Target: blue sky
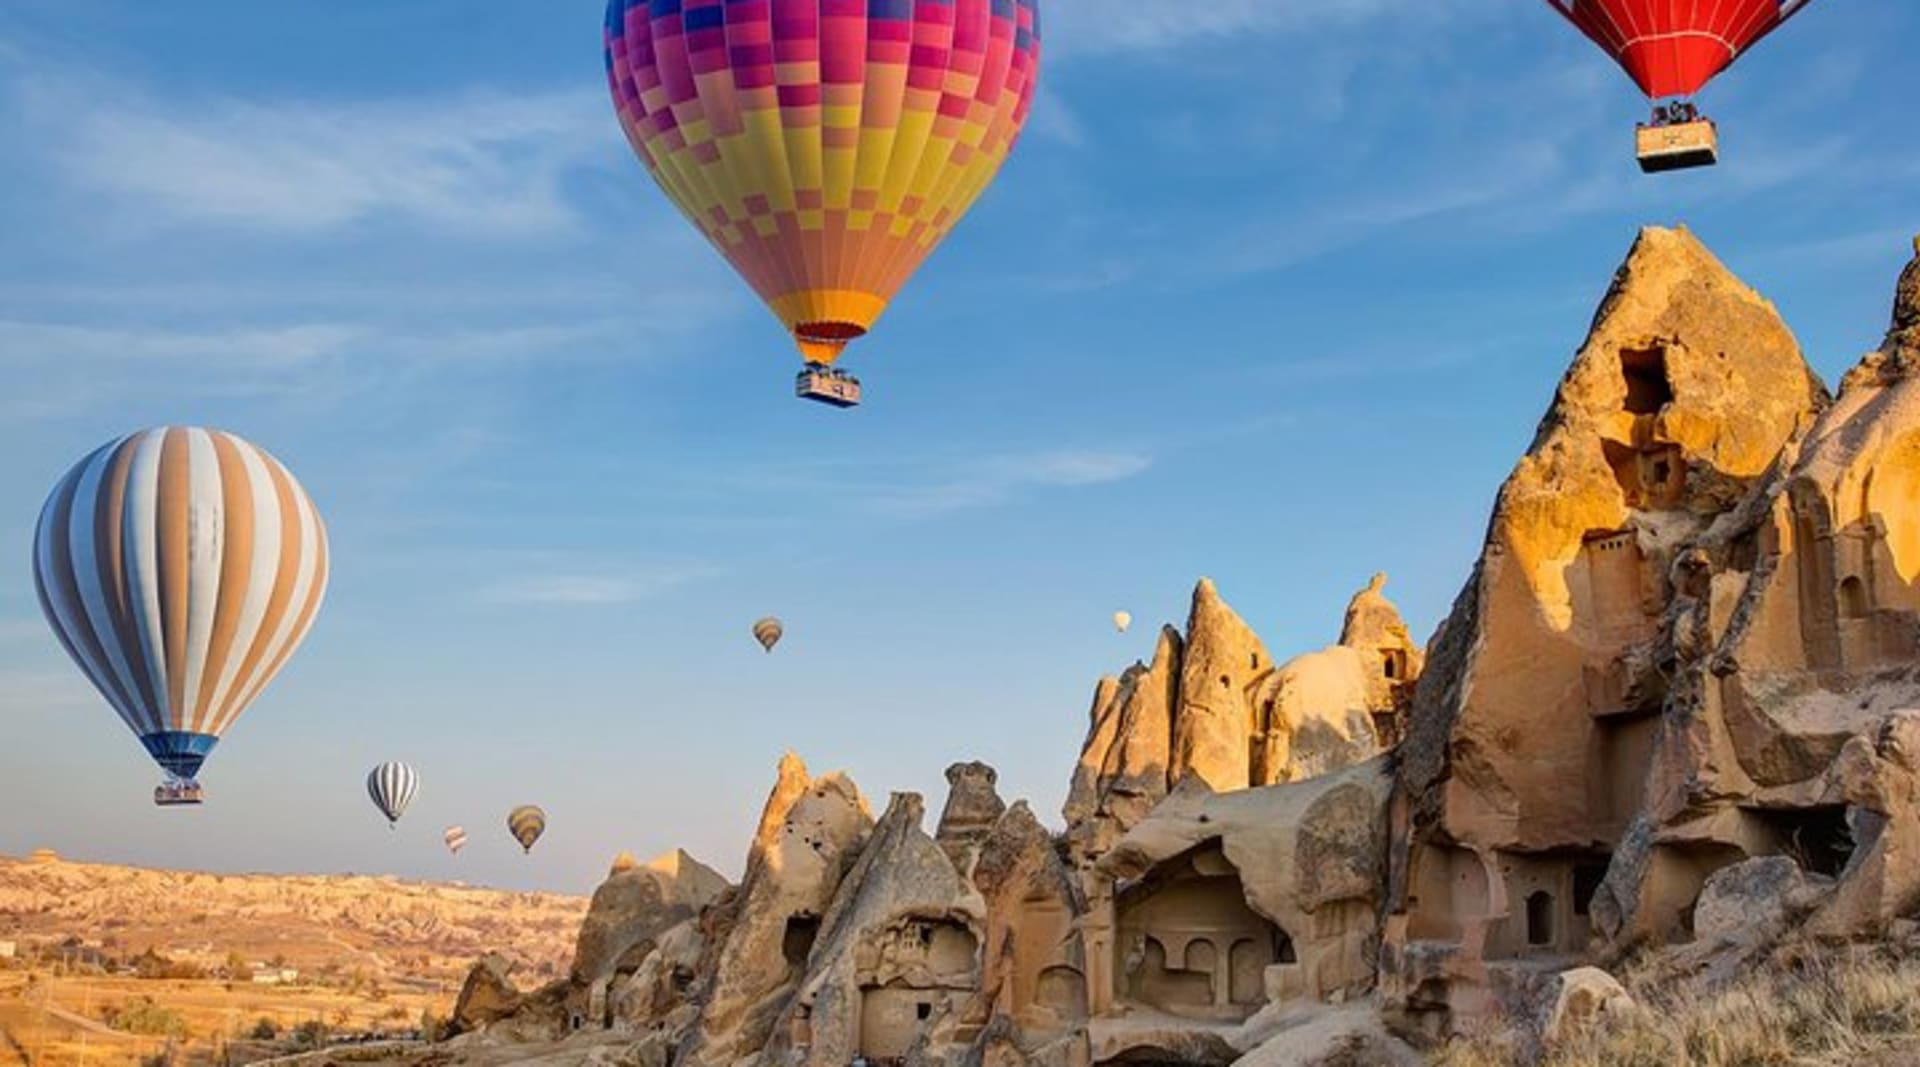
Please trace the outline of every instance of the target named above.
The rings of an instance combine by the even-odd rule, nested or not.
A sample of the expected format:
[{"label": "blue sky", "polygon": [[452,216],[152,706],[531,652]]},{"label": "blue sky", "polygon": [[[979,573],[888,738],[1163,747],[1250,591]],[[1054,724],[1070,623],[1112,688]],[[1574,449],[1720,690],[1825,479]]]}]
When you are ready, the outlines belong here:
[{"label": "blue sky", "polygon": [[[1644,103],[1606,59],[1533,0],[1216,0],[1208,4],[1051,0],[1041,98],[1027,136],[992,191],[849,360],[869,385],[869,406],[845,415],[790,399],[790,351],[774,323],[676,216],[627,152],[602,86],[598,0],[344,0],[322,5],[9,0],[0,20],[0,556],[0,853],[47,845],[97,860],[233,869],[374,871],[585,891],[618,848],[646,854],[680,845],[733,872],[781,751],[852,773],[871,797],[917,788],[937,811],[948,761],[981,757],[1055,822],[1095,677],[1150,651],[1155,621],[1181,619],[1193,580],[1207,573],[1283,657],[1332,640],[1345,599],[1378,569],[1422,636],[1439,621],[1470,567],[1494,491],[1529,436],[1636,226],[1684,221],[1781,308],[1829,382],[1878,339],[1916,211],[1919,6],[1887,0],[1826,0],[1711,88],[1702,102],[1722,123],[1726,164],[1712,171],[1643,179],[1628,152]],[[42,496],[75,458],[120,432],[165,421],[220,425],[268,447],[296,472],[329,520],[336,564],[329,600],[301,654],[232,733],[204,776],[213,802],[191,814],[151,808],[152,765],[63,656],[39,619],[26,560]],[[424,789],[399,833],[388,833],[360,790],[366,767],[392,757],[419,765]],[[553,827],[530,861],[506,840],[507,808],[543,803]],[[747,627],[770,611],[789,623],[779,654],[761,656]],[[476,840],[457,862],[438,853],[439,829],[464,822]],[[1105,620],[1123,606],[1139,621],[1124,639]]]}]

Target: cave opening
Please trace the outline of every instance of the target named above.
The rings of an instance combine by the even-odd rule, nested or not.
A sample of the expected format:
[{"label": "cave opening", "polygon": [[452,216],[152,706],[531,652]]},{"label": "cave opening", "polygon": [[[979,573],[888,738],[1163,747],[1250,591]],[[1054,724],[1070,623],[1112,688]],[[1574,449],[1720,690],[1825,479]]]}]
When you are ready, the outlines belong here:
[{"label": "cave opening", "polygon": [[820,929],[821,921],[818,916],[802,913],[789,917],[784,930],[782,948],[784,958],[792,966],[801,967],[806,964]]},{"label": "cave opening", "polygon": [[1788,856],[1807,872],[1831,877],[1839,875],[1845,868],[1856,846],[1847,808],[1843,805],[1823,805],[1796,809],[1755,809],[1750,812],[1771,831],[1779,853]]},{"label": "cave opening", "polygon": [[1623,349],[1620,353],[1620,365],[1626,393],[1625,408],[1628,413],[1636,415],[1654,415],[1675,398],[1668,373],[1665,347],[1656,345],[1645,349]]}]

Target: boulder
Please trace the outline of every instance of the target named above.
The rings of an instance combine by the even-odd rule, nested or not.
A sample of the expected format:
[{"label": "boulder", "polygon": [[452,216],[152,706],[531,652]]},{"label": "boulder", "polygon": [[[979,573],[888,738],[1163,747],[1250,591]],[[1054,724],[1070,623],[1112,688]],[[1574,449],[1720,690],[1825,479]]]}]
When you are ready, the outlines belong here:
[{"label": "boulder", "polygon": [[1733,864],[1717,871],[1705,881],[1694,908],[1693,925],[1695,935],[1704,940],[1745,941],[1770,940],[1782,933],[1797,910],[1804,906],[1811,887],[1799,865],[1787,856],[1767,856]]},{"label": "boulder", "polygon": [[1571,1035],[1576,1029],[1591,1025],[1605,1017],[1622,1015],[1635,1009],[1636,1004],[1623,986],[1606,971],[1593,967],[1578,967],[1561,972],[1543,986],[1544,994],[1536,1004],[1533,1018],[1534,1030],[1542,1044],[1549,1047]]},{"label": "boulder", "polygon": [[1284,1029],[1235,1061],[1235,1067],[1418,1067],[1427,1061],[1416,1050],[1387,1031],[1371,1006],[1364,1004],[1329,1009],[1288,1021]]},{"label": "boulder", "polygon": [[606,982],[629,955],[650,950],[658,937],[667,929],[689,921],[728,888],[727,880],[678,849],[643,864],[616,870],[596,891],[579,935],[570,977],[577,983],[588,986]]},{"label": "boulder", "polygon": [[512,962],[498,954],[490,954],[473,965],[464,981],[449,1022],[449,1036],[482,1031],[492,1024],[513,1015],[522,1008],[524,997],[511,978]]}]

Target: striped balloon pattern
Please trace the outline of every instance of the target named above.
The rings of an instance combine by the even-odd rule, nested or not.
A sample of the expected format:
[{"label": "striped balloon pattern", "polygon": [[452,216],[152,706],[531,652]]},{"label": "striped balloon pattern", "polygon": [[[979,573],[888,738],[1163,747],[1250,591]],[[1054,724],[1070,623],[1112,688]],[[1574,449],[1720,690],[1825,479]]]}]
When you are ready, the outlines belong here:
[{"label": "striped balloon pattern", "polygon": [[752,628],[753,636],[766,652],[771,653],[785,634],[783,624],[775,617],[766,617],[757,621]]},{"label": "striped balloon pattern", "polygon": [[617,114],[633,149],[671,200],[763,298],[810,362],[831,363],[850,341],[866,333],[905,282],[982,194],[1010,153],[1032,107],[1040,63],[1039,0],[610,0],[605,29],[606,67]]},{"label": "striped balloon pattern", "polygon": [[546,829],[546,816],[543,810],[536,806],[526,805],[517,807],[510,812],[507,823],[511,835],[521,846],[528,854]]},{"label": "striped balloon pattern", "polygon": [[164,427],[134,433],[103,446],[79,462],[54,488],[39,518],[32,555],[41,610],[69,655],[173,781],[190,784],[217,743],[290,658],[315,620],[328,579],[327,537],[321,517],[294,477],[271,455],[229,432],[187,427]]},{"label": "striped balloon pattern", "polygon": [[402,762],[385,762],[374,768],[368,775],[366,785],[371,800],[392,825],[396,824],[413,800],[419,788],[419,776],[414,768]]},{"label": "striped balloon pattern", "polygon": [[456,855],[464,848],[467,842],[467,834],[463,827],[457,826],[448,826],[443,835],[444,843],[449,852]]}]

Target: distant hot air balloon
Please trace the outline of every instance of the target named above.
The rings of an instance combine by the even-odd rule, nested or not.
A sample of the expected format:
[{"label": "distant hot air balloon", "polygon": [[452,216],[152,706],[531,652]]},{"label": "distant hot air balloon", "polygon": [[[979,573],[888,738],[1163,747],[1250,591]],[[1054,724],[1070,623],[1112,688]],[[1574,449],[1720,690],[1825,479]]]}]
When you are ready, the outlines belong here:
[{"label": "distant hot air balloon", "polygon": [[465,847],[467,840],[467,835],[463,828],[457,825],[448,827],[445,831],[443,837],[446,846],[449,852],[456,855]]},{"label": "distant hot air balloon", "polygon": [[546,815],[538,806],[526,805],[513,809],[508,818],[507,824],[511,834],[522,847],[525,852],[529,853],[546,828]]},{"label": "distant hot air balloon", "polygon": [[783,637],[784,631],[783,624],[776,617],[766,617],[757,621],[752,628],[753,635],[767,653],[771,653]]},{"label": "distant hot air balloon", "polygon": [[141,741],[168,777],[154,797],[162,805],[199,803],[203,792],[195,777],[217,742],[292,655],[315,618],[328,580],[327,538],[319,513],[291,474],[270,455],[232,434],[199,428],[167,427],[138,432],[109,443],[79,462],[56,486],[42,510],[34,542],[34,574],[42,610],[68,654]]},{"label": "distant hot air balloon", "polygon": [[805,361],[798,395],[843,407],[859,402],[859,382],[831,367],[847,344],[868,332],[895,294],[983,192],[1007,157],[1031,109],[1041,56],[1038,0],[609,0],[605,30],[606,71],[618,115],[632,148],[667,195],[758,293],[792,335]]},{"label": "distant hot air balloon", "polygon": [[367,777],[367,790],[372,801],[391,824],[395,826],[417,793],[419,782],[418,774],[410,765],[398,762],[385,762],[374,768]]},{"label": "distant hot air balloon", "polygon": [[1653,121],[1639,128],[1638,153],[1642,169],[1651,172],[1713,164],[1717,159],[1717,130],[1711,121],[1700,117],[1692,102],[1686,101],[1757,42],[1807,6],[1813,0],[1716,0],[1712,3],[1668,0],[1545,0],[1616,60],[1652,102],[1682,98],[1655,108]]},{"label": "distant hot air balloon", "polygon": [[1113,616],[1113,624],[1118,632],[1124,634],[1129,630],[1132,621],[1132,617],[1130,613],[1125,611],[1116,611]]}]

